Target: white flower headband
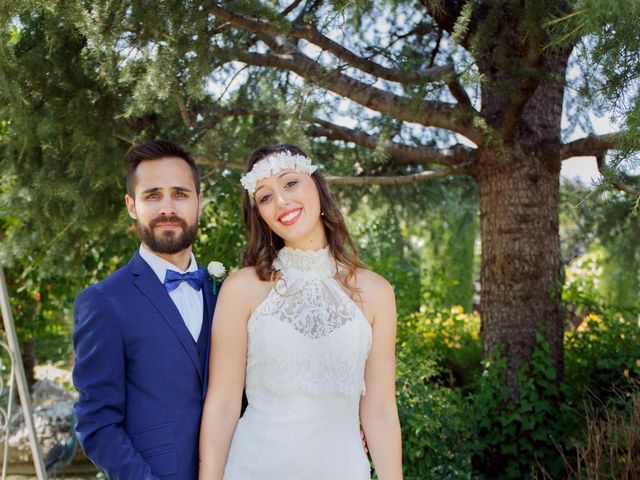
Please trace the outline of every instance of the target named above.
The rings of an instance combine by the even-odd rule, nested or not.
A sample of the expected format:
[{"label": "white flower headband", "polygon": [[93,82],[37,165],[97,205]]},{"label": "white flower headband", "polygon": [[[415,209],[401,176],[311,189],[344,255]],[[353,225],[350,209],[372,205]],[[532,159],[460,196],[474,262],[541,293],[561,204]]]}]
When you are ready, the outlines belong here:
[{"label": "white flower headband", "polygon": [[253,196],[255,192],[257,183],[262,179],[275,174],[284,169],[290,169],[310,175],[317,170],[317,166],[312,164],[309,158],[299,154],[293,154],[287,150],[270,155],[256,163],[251,170],[240,179],[242,185],[247,191],[252,204],[254,200]]}]

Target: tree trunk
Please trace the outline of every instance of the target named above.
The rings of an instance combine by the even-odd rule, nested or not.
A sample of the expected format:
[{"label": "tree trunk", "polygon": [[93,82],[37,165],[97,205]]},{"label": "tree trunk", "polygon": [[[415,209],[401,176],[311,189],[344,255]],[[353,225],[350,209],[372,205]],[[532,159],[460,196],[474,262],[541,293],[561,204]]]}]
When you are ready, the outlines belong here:
[{"label": "tree trunk", "polygon": [[[559,379],[563,370],[563,311],[561,305],[561,290],[563,278],[559,236],[559,221],[560,125],[564,86],[560,81],[566,66],[566,55],[548,58],[545,63],[546,71],[559,76],[542,81],[527,102],[510,139],[505,141],[504,152],[484,147],[480,152],[480,167],[476,176],[480,192],[481,235],[482,243],[481,292],[482,338],[486,356],[498,350],[508,358],[508,382],[513,392],[517,390],[516,374],[520,365],[528,360],[534,348],[536,332],[543,328]],[[504,92],[497,88],[483,96],[483,105],[507,105]],[[499,118],[500,112],[494,111],[492,117]]]}]

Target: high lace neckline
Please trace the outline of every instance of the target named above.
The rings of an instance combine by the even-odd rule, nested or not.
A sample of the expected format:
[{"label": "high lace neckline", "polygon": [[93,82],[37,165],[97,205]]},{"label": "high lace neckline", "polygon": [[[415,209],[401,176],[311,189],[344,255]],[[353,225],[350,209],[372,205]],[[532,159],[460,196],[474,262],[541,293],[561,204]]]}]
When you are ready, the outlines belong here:
[{"label": "high lace neckline", "polygon": [[337,270],[336,263],[330,252],[329,246],[319,250],[307,250],[297,249],[285,246],[279,251],[274,263],[274,268],[279,271],[284,275],[293,274],[302,274],[305,276],[309,276],[321,278],[329,278],[335,276]]}]

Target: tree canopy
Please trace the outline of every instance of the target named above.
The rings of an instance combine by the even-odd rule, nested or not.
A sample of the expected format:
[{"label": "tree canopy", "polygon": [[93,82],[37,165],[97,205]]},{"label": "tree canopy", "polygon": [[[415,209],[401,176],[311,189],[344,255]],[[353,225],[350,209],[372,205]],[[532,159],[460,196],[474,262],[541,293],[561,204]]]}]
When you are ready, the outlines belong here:
[{"label": "tree canopy", "polygon": [[[397,0],[385,2],[357,1],[225,1],[18,1],[1,7],[2,27],[0,45],[0,134],[2,175],[1,202],[4,219],[2,261],[37,262],[40,274],[75,270],[90,259],[86,272],[117,263],[132,241],[121,204],[123,188],[122,156],[131,143],[153,137],[169,137],[187,146],[198,158],[206,180],[211,222],[205,228],[205,240],[230,233],[233,240],[220,255],[230,257],[241,245],[239,220],[230,213],[239,198],[238,169],[249,151],[263,143],[297,142],[319,161],[345,204],[387,194],[418,220],[430,209],[422,182],[435,179],[443,189],[467,188],[478,195],[482,246],[480,310],[482,314],[485,354],[500,351],[510,359],[512,388],[517,388],[515,372],[533,351],[536,332],[543,330],[556,368],[561,373],[563,317],[559,294],[562,277],[558,224],[559,173],[562,160],[576,156],[595,156],[610,185],[636,196],[639,182],[628,170],[616,168],[637,149],[638,18],[637,1],[473,1]],[[624,133],[590,136],[587,111],[618,107]],[[585,136],[571,141],[561,128],[562,108],[571,114],[569,126]]]}]

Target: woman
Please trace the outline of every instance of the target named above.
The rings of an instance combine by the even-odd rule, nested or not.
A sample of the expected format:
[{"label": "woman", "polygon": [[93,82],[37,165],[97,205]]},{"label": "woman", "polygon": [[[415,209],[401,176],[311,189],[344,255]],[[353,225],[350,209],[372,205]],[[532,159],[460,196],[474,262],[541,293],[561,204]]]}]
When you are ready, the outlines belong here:
[{"label": "woman", "polygon": [[[321,174],[302,150],[292,144],[261,147],[251,155],[242,182],[245,189],[243,204],[245,221],[249,230],[249,245],[243,260],[245,267],[227,278],[221,289],[215,310],[209,382],[200,435],[200,480],[219,480],[362,480],[370,478],[369,463],[360,438],[361,424],[379,480],[402,479],[400,429],[395,398],[395,348],[396,314],[392,287],[382,277],[365,269],[347,244],[356,252],[340,212]],[[245,387],[249,405],[240,421],[242,392]]]}]

